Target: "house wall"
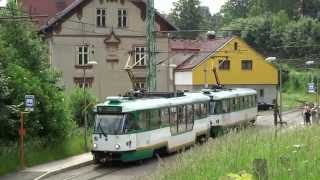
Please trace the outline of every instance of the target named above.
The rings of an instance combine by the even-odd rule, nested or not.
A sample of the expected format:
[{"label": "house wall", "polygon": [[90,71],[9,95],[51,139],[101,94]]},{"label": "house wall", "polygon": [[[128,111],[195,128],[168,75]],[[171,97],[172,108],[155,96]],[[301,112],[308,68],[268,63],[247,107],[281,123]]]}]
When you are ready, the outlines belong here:
[{"label": "house wall", "polygon": [[[77,58],[77,48],[81,45],[88,45],[90,50],[90,61],[96,61],[98,64],[86,70],[86,77],[90,77],[94,78],[92,85],[92,90],[100,100],[104,100],[108,96],[117,95],[125,93],[128,89],[132,88],[132,84],[127,73],[124,68],[129,56],[129,52],[133,50],[135,45],[145,45],[146,41],[145,32],[145,24],[142,18],[140,9],[127,0],[123,4],[119,1],[111,2],[96,0],[92,1],[62,23],[60,29],[53,32],[52,36],[48,37],[48,41],[50,45],[51,58],[52,67],[61,72],[63,77],[60,83],[66,88],[66,93],[70,93],[76,86],[73,78],[79,78],[83,77],[83,69],[77,68],[78,59]],[[158,67],[157,74],[157,83],[158,91],[164,91],[168,89],[167,84],[167,68],[163,67]],[[101,28],[96,26],[96,8],[105,8],[107,13],[106,27]],[[118,29],[118,8],[126,9],[128,13],[128,23],[127,28]],[[158,51],[168,52],[168,39],[166,35],[158,35],[156,42]],[[112,31],[120,41],[117,48],[107,46],[104,42]],[[133,70],[141,78],[145,78],[146,72],[145,68]],[[169,54],[163,53],[158,53],[156,59],[161,60],[167,58]],[[108,61],[108,59],[118,59],[118,61]]]}]

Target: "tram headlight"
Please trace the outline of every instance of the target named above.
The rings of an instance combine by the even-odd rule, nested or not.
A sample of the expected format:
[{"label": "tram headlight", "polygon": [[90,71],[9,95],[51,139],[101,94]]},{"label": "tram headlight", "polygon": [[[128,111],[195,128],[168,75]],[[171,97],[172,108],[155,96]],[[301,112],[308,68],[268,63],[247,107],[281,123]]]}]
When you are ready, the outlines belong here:
[{"label": "tram headlight", "polygon": [[96,149],[98,146],[95,142],[93,145],[93,149]]},{"label": "tram headlight", "polygon": [[119,144],[115,144],[115,149],[119,150],[120,149],[120,145]]}]

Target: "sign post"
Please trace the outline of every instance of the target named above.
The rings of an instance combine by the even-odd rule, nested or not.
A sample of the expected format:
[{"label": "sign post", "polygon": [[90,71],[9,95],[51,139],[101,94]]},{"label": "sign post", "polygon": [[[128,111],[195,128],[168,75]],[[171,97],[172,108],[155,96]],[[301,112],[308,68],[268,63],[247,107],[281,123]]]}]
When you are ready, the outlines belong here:
[{"label": "sign post", "polygon": [[21,111],[20,114],[20,125],[19,132],[20,140],[19,153],[21,169],[24,169],[25,167],[25,161],[24,144],[24,138],[26,134],[26,130],[24,127],[24,114],[27,114],[34,111],[35,100],[35,96],[33,95],[26,95],[25,98],[25,111]]}]

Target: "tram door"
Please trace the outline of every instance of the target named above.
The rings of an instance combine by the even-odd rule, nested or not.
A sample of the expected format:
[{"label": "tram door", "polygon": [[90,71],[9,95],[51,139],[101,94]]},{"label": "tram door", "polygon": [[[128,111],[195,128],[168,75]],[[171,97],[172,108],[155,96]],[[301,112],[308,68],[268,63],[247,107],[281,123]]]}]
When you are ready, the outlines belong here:
[{"label": "tram door", "polygon": [[221,124],[224,125],[228,125],[232,124],[231,113],[231,103],[230,99],[226,99],[222,100],[222,113]]}]

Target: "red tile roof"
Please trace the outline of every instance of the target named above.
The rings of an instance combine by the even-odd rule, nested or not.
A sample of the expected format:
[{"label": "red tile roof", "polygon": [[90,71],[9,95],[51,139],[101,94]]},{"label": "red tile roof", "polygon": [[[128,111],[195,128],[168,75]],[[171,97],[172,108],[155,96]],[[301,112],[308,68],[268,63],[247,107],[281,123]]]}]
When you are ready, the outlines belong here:
[{"label": "red tile roof", "polygon": [[74,0],[22,0],[22,6],[25,12],[26,12],[30,15],[46,15],[47,17],[40,17],[35,18],[38,26],[40,27],[46,23],[50,18],[54,17],[57,13],[61,11],[71,4]]},{"label": "red tile roof", "polygon": [[[218,38],[211,40],[180,40],[182,39],[174,40],[170,40],[170,44],[171,52],[175,54],[175,55],[170,58],[170,62],[174,63],[179,66],[177,66],[176,70],[179,71],[184,71],[192,69],[205,60],[212,54],[214,53],[229,42],[234,37],[229,37],[225,38]],[[176,58],[179,57],[181,58]]]}]

